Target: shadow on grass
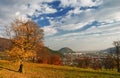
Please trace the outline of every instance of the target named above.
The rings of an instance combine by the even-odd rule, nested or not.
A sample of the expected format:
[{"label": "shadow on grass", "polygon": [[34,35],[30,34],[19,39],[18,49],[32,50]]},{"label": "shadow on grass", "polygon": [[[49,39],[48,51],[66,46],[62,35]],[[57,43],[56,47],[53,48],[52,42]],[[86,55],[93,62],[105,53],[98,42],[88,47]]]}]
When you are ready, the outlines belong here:
[{"label": "shadow on grass", "polygon": [[3,69],[10,70],[8,71],[18,72],[18,71],[7,68],[0,66],[0,70]]}]

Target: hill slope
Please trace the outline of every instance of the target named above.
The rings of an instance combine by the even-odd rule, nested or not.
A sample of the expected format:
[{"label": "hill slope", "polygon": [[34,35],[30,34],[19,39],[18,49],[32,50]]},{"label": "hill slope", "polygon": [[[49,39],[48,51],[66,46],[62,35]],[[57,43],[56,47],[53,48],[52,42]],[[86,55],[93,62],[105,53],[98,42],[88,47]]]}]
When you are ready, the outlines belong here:
[{"label": "hill slope", "polygon": [[63,54],[58,51],[53,50],[47,47],[45,47],[51,54],[55,54],[60,56],[63,57],[64,57]]},{"label": "hill slope", "polygon": [[[0,38],[0,52],[4,52],[6,50],[11,48],[12,44],[10,40],[5,38]],[[55,51],[47,47],[44,47],[45,51],[44,50],[44,54],[49,54],[47,55],[52,54],[56,54],[62,56],[62,54],[57,51]],[[42,52],[42,54],[43,54],[43,53]]]},{"label": "hill slope", "polygon": [[10,40],[9,39],[1,38],[0,39],[0,51],[5,51],[6,49],[10,49],[10,48],[12,44]]},{"label": "hill slope", "polygon": [[108,48],[106,49],[101,51],[101,52],[106,53],[110,54],[108,53],[112,54],[115,54],[116,52],[116,48],[114,47],[110,47],[112,48]]},{"label": "hill slope", "polygon": [[74,67],[61,66],[49,65],[43,64],[29,63],[25,63],[24,68],[24,72],[25,73],[21,74],[17,72],[19,66],[17,65],[19,64],[14,63],[14,64],[9,62],[9,61],[0,60],[0,78],[120,78],[120,73],[115,72],[117,71],[112,71],[98,70],[86,69],[82,69]]}]

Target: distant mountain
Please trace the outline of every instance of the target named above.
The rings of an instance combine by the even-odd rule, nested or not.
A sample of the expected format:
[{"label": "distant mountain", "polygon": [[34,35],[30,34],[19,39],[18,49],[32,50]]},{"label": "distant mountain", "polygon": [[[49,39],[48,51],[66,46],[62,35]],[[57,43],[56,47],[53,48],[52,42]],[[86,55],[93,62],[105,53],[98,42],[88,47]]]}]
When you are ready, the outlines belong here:
[{"label": "distant mountain", "polygon": [[104,50],[102,50],[99,52],[108,53],[115,54],[116,50],[116,48],[114,47],[110,47],[112,48],[108,48]]},{"label": "distant mountain", "polygon": [[61,55],[59,56],[63,57],[63,54],[58,51],[53,50],[47,47],[44,48],[52,54]]},{"label": "distant mountain", "polygon": [[71,53],[75,52],[71,49],[67,47],[63,47],[65,48],[62,48],[59,50],[58,51],[63,54],[66,53]]}]

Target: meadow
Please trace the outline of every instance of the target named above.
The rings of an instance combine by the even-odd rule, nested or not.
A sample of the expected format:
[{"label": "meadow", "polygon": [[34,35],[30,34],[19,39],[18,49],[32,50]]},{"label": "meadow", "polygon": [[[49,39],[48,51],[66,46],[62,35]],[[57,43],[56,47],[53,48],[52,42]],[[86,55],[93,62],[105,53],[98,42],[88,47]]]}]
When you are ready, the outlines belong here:
[{"label": "meadow", "polygon": [[81,68],[67,66],[63,66],[49,65],[45,64],[29,63],[24,63],[24,73],[18,73],[17,71],[19,67],[19,64],[17,63],[9,62],[11,61],[0,60],[0,78],[120,78],[120,73],[117,73],[116,69],[112,70],[114,71],[104,70],[106,69],[99,70],[95,70],[88,68],[85,69]]}]

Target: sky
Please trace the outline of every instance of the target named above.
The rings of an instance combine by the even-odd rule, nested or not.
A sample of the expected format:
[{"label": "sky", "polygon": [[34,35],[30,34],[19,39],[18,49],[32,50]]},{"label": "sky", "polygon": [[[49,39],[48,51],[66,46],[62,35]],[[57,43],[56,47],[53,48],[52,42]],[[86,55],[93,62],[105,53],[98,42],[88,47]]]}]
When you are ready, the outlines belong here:
[{"label": "sky", "polygon": [[58,50],[63,47],[68,47],[74,50],[74,51],[91,50],[100,50],[105,49],[110,47],[114,47],[113,42],[114,41],[120,40],[120,0],[0,0],[0,37],[6,37],[5,32],[5,27],[8,26],[8,28],[10,24],[15,18],[24,19],[31,19],[35,21],[44,31],[44,40],[45,46],[55,50]]}]

